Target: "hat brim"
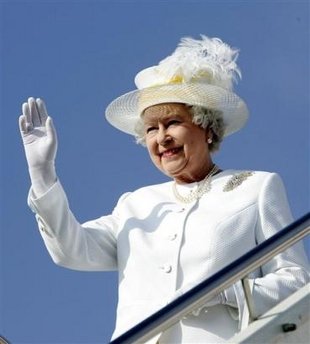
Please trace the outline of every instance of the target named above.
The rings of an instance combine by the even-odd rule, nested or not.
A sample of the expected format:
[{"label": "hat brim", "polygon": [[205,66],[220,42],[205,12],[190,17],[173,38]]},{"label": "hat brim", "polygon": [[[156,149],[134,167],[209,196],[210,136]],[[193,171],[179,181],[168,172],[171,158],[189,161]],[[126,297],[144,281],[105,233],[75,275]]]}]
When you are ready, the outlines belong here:
[{"label": "hat brim", "polygon": [[248,110],[244,101],[237,95],[220,87],[212,85],[199,83],[192,83],[190,84],[173,84],[157,86],[132,91],[121,96],[112,101],[108,106],[105,113],[107,121],[116,128],[124,132],[132,135],[136,135],[135,129],[138,121],[141,117],[141,115],[145,109],[153,105],[165,103],[182,103],[190,105],[196,105],[211,109],[222,111],[225,128],[224,136],[230,135],[243,127],[248,119]]}]

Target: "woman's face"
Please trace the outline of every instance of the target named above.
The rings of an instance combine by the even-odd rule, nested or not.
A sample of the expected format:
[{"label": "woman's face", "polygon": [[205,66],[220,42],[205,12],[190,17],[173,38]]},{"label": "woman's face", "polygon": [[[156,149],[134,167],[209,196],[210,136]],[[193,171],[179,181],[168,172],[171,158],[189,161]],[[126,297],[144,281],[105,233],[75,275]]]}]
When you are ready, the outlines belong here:
[{"label": "woman's face", "polygon": [[143,116],[146,145],[150,156],[155,166],[165,174],[169,176],[179,183],[188,183],[201,180],[205,177],[209,170],[212,163],[207,143],[208,135],[208,131],[192,123],[192,116],[187,108],[184,104],[172,103],[165,103],[152,106],[146,109]]}]

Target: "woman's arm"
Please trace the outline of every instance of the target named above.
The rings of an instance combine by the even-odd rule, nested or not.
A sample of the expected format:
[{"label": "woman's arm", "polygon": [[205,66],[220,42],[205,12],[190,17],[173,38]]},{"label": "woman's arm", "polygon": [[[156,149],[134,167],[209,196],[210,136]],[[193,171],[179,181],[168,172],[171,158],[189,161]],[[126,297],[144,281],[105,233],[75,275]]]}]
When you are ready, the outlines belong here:
[{"label": "woman's arm", "polygon": [[117,269],[116,248],[116,234],[118,223],[117,210],[111,215],[81,225],[75,218],[70,209],[66,195],[57,178],[55,166],[55,160],[57,148],[57,135],[51,119],[48,115],[44,102],[40,99],[29,98],[27,103],[24,103],[22,108],[23,114],[19,120],[20,129],[25,151],[32,186],[27,200],[31,208],[35,213],[43,239],[51,256],[55,263],[69,268],[81,270],[112,270]]},{"label": "woman's arm", "polygon": [[[260,315],[309,282],[309,265],[302,242],[299,242],[276,256],[267,263],[261,267],[262,277],[253,278],[253,296],[255,305],[256,315]],[[289,207],[284,187],[280,177],[276,174],[271,174],[265,182],[259,196],[258,203],[259,215],[256,228],[256,238],[258,244],[264,241],[288,225],[293,221]]]},{"label": "woman's arm", "polygon": [[[276,256],[260,268],[249,275],[249,282],[254,305],[254,317],[260,316],[288,296],[309,282],[309,265],[302,241],[294,245]],[[261,243],[285,227],[293,222],[293,220],[282,181],[277,174],[273,173],[268,175],[260,191],[258,199],[258,216],[255,228],[255,235],[257,244]],[[231,305],[236,304],[239,312],[240,327],[243,328],[248,325],[249,317],[249,312],[245,304],[245,299],[241,281],[233,285],[234,292],[230,289],[227,295],[228,301]]]},{"label": "woman's arm", "polygon": [[117,207],[111,215],[106,216],[81,224],[79,223],[70,209],[68,200],[64,191],[59,181],[55,181],[57,182],[43,195],[39,198],[35,198],[31,188],[28,199],[28,203],[31,209],[35,212],[40,232],[47,248],[54,262],[58,265],[72,269],[79,270],[92,271],[117,270],[117,261],[116,234],[118,227]]}]

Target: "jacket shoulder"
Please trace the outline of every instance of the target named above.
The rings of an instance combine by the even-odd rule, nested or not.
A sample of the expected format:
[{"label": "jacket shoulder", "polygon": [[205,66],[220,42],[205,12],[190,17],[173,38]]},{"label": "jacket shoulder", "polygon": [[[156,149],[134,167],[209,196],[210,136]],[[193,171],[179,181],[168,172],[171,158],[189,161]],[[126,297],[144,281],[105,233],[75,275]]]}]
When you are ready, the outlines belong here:
[{"label": "jacket shoulder", "polygon": [[266,184],[270,185],[275,184],[282,183],[280,176],[276,173],[264,171],[250,170],[235,170],[226,170],[222,172],[220,177],[222,190],[225,192],[234,191],[245,191],[246,189],[252,192],[258,192]]}]

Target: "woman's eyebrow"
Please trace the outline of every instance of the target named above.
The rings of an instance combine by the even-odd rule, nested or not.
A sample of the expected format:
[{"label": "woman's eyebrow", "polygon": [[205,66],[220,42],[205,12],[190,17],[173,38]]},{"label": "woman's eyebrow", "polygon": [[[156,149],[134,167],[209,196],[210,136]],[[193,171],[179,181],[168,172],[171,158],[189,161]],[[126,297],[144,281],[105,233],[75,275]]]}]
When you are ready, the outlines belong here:
[{"label": "woman's eyebrow", "polygon": [[173,113],[164,114],[156,116],[157,115],[155,115],[151,117],[144,118],[144,125],[153,125],[163,121],[169,121],[169,119],[182,119],[182,117],[179,113],[175,112],[171,112]]},{"label": "woman's eyebrow", "polygon": [[158,121],[157,119],[147,119],[145,120],[144,121],[144,126],[148,126],[156,124]]}]

